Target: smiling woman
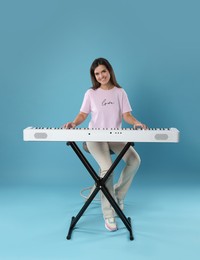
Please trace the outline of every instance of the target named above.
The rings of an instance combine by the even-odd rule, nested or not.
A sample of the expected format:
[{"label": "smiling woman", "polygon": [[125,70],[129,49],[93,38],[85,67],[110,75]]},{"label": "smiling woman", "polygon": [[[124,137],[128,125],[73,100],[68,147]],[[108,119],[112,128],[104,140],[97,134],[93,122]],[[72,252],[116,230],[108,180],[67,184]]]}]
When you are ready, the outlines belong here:
[{"label": "smiling woman", "polygon": [[99,83],[100,85],[101,83],[101,88],[104,89],[109,89],[113,87],[112,83],[110,81],[110,74],[106,67],[104,65],[100,65],[95,69],[94,74],[96,79]]},{"label": "smiling woman", "polygon": [[92,83],[93,84],[92,89],[96,89],[100,87],[103,88],[108,89],[113,87],[114,86],[121,88],[121,87],[117,82],[115,75],[115,74],[111,65],[107,60],[103,58],[95,59],[91,66],[90,70],[90,74]]},{"label": "smiling woman", "polygon": [[[91,120],[89,124],[89,128],[122,128],[122,118],[128,123],[132,125],[139,126],[145,129],[147,127],[138,121],[131,113],[132,110],[126,93],[123,88],[120,87],[116,80],[112,66],[105,58],[99,58],[94,60],[90,69],[90,73],[93,86],[85,94],[83,102],[79,113],[73,122],[66,123],[65,128],[74,128],[85,120],[91,112]],[[115,199],[122,210],[124,209],[124,199],[127,193],[140,164],[140,157],[132,146],[130,146],[123,158],[126,164],[117,183],[113,186],[113,174],[111,174],[106,183],[106,185],[110,193]],[[100,175],[102,179],[112,164],[112,159],[110,154],[110,150],[117,154],[125,147],[126,143],[124,142],[95,142],[91,141],[86,143],[89,151],[100,166]],[[101,192],[101,201],[103,214],[105,221],[105,226],[109,231],[113,231],[117,230],[117,225],[115,219],[115,212],[111,206],[105,195]]]}]

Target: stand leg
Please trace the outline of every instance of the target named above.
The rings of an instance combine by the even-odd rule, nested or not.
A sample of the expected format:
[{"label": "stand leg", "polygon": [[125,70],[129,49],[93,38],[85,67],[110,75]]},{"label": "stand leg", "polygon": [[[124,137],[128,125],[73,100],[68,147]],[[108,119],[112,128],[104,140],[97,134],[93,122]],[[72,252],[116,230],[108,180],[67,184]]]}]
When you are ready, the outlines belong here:
[{"label": "stand leg", "polygon": [[130,240],[134,240],[133,232],[132,231],[131,218],[129,217],[128,216],[128,220],[130,224],[131,228],[131,230],[129,230],[130,232]]},{"label": "stand leg", "polygon": [[90,196],[83,206],[75,218],[74,215],[71,220],[71,222],[67,237],[66,237],[68,240],[71,239],[71,235],[74,228],[76,224],[84,213],[87,208],[94,198],[99,191],[99,189],[97,186]]},{"label": "stand leg", "polygon": [[66,144],[71,146],[71,147],[79,158],[85,167],[88,171],[91,176],[94,180],[95,182],[99,182],[100,181],[100,177],[98,176],[96,172],[88,161],[79,148],[76,144],[75,142],[69,142]]},{"label": "stand leg", "polygon": [[103,178],[100,178],[96,172],[94,170],[75,142],[68,142],[67,145],[70,145],[81,161],[88,171],[89,173],[96,183],[96,187],[77,215],[76,217],[72,217],[70,226],[67,237],[66,237],[68,240],[71,239],[72,232],[76,224],[85,211],[96,195],[99,191],[99,190],[103,190],[102,191],[124,224],[128,230],[130,234],[130,240],[134,239],[132,230],[131,219],[126,217],[113,198],[110,194],[105,185],[106,181],[114,170],[122,158],[123,156],[131,145],[131,143],[127,143],[115,160],[112,165]]},{"label": "stand leg", "polygon": [[70,240],[71,239],[71,235],[73,230],[73,225],[72,225],[75,217],[73,216],[71,220],[70,228],[69,229],[68,233],[66,237],[67,240]]}]

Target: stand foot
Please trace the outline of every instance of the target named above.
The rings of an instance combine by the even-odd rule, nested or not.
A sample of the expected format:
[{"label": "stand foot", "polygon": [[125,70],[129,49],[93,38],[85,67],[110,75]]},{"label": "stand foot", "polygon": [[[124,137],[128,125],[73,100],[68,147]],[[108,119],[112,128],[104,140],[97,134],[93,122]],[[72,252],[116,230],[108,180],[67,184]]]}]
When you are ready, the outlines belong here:
[{"label": "stand foot", "polygon": [[132,218],[128,217],[128,220],[130,224],[130,231],[129,229],[130,235],[130,239],[131,241],[134,240],[133,231],[132,230],[131,219]]},{"label": "stand foot", "polygon": [[70,240],[71,238],[72,233],[74,226],[72,225],[75,218],[74,215],[71,220],[70,227],[68,233],[66,237],[67,240]]}]

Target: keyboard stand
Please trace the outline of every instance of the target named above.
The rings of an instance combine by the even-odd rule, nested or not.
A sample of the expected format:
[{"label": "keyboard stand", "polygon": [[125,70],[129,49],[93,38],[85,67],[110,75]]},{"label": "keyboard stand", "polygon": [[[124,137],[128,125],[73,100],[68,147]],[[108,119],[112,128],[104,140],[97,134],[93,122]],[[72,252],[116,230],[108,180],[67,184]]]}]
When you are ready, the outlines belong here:
[{"label": "keyboard stand", "polygon": [[133,143],[129,142],[128,142],[114,161],[109,170],[108,170],[103,178],[99,177],[91,165],[81,151],[75,142],[67,142],[67,145],[71,147],[74,151],[85,167],[95,182],[96,187],[92,193],[78,213],[76,217],[72,216],[71,222],[68,233],[66,237],[67,241],[71,239],[72,232],[76,224],[79,220],[95,197],[97,193],[101,190],[104,194],[114,209],[117,214],[124,224],[128,230],[130,234],[130,240],[134,240],[133,232],[132,231],[131,218],[129,217],[127,218],[119,207],[118,205],[113,198],[106,187],[105,184],[110,175],[114,170],[120,161],[131,145]]}]

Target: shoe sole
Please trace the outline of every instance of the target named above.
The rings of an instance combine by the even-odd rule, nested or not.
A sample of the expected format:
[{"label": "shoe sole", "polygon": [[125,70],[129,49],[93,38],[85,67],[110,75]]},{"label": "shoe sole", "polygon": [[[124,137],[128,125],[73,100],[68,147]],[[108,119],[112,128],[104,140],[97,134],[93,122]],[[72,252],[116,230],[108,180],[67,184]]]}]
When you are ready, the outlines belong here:
[{"label": "shoe sole", "polygon": [[105,227],[108,231],[113,232],[118,230],[117,226],[115,229],[109,228],[105,223]]}]

